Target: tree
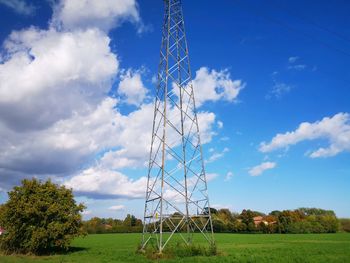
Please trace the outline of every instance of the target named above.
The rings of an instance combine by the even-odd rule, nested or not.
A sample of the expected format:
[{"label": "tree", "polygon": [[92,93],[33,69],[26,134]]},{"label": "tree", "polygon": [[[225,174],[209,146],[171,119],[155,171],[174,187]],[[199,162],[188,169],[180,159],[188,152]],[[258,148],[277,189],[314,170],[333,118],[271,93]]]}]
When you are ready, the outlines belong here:
[{"label": "tree", "polygon": [[246,232],[247,230],[247,225],[238,220],[237,220],[233,222],[234,227],[233,232],[242,233],[242,232]]},{"label": "tree", "polygon": [[240,217],[241,220],[242,218],[242,222],[246,224],[247,226],[251,223],[252,224],[254,224],[254,217],[259,216],[264,216],[264,214],[256,211],[248,210],[250,209],[246,210],[245,209],[241,212]]},{"label": "tree", "polygon": [[277,218],[278,220],[278,228],[280,233],[288,233],[290,232],[290,228],[293,223],[301,221],[303,215],[298,211],[295,211],[285,210],[280,213],[279,214]]},{"label": "tree", "polygon": [[[210,210],[210,212],[213,216],[213,214],[217,214],[218,210],[217,212],[217,209],[211,207]],[[207,207],[206,206],[203,210],[203,214],[205,215],[209,214],[209,208]]]},{"label": "tree", "polygon": [[212,221],[213,227],[213,231],[216,232],[226,232],[227,230],[227,228],[225,224],[221,220],[217,218],[213,218]]},{"label": "tree", "polygon": [[334,212],[335,211],[330,210],[326,210],[317,208],[300,208],[294,211],[298,211],[306,216],[314,215],[319,216],[331,216],[335,217],[336,216]]},{"label": "tree", "polygon": [[[264,233],[268,234],[277,233],[332,233],[337,232],[340,226],[339,221],[334,212],[330,210],[325,210],[317,208],[302,208],[294,210],[273,211],[266,215],[257,211],[247,210],[243,210],[241,214],[237,213],[233,213],[227,209],[218,209],[210,208],[211,213],[214,232],[249,233]],[[142,232],[142,221],[129,213],[123,220],[108,218],[92,218],[84,223],[84,229],[89,233],[121,233],[130,232],[137,233]],[[176,212],[169,218],[164,219],[163,226],[163,231],[170,231],[170,225],[179,223],[183,216],[181,213]],[[350,220],[342,219],[342,231],[350,231]],[[207,222],[200,217],[190,218],[199,226],[204,226]],[[159,227],[159,221],[154,224],[148,224],[148,228],[154,230],[155,227]],[[186,232],[187,228],[183,226],[177,229],[180,232]],[[256,225],[256,220],[253,219],[259,215],[263,219],[259,218],[260,223]],[[206,207],[203,213],[208,213],[210,209]]]},{"label": "tree", "polygon": [[83,234],[81,229],[82,223],[81,213],[84,209],[84,205],[76,203],[71,189],[67,189],[63,186],[58,186],[50,181],[42,182],[33,178],[32,180],[23,180],[21,186],[16,186],[9,194],[9,200],[2,206],[0,216],[0,225],[6,229],[7,233],[1,240],[0,247],[5,253],[21,253],[44,254],[63,249],[67,250],[73,238]]},{"label": "tree", "polygon": [[278,217],[281,212],[282,211],[274,210],[268,214],[275,217]]},{"label": "tree", "polygon": [[234,221],[235,218],[233,216],[230,210],[228,209],[221,209],[217,211],[217,215],[225,224],[229,224],[227,223],[230,222]]},{"label": "tree", "polygon": [[348,219],[342,218],[341,220],[340,218],[341,230],[345,232],[349,232],[350,234],[350,219]]}]

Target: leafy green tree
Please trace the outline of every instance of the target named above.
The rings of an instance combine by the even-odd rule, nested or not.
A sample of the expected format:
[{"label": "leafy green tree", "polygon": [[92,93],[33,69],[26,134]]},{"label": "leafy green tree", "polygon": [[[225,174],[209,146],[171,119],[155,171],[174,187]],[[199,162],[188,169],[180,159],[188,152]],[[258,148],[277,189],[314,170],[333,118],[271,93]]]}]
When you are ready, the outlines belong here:
[{"label": "leafy green tree", "polygon": [[233,224],[234,226],[233,232],[242,233],[242,232],[246,232],[247,230],[247,225],[239,220],[235,220]]},{"label": "leafy green tree", "polygon": [[[210,208],[210,211],[211,215],[216,214],[217,214],[218,210],[217,212],[217,209],[213,208]],[[206,206],[203,210],[203,214],[207,215],[208,213],[209,215],[209,208],[207,207]]]},{"label": "leafy green tree", "polygon": [[336,216],[329,213],[328,214],[322,215],[317,217],[317,221],[321,224],[324,230],[324,232],[329,233],[336,233],[339,229],[339,221],[336,217]]},{"label": "leafy green tree", "polygon": [[136,224],[137,220],[135,216],[133,215],[128,214],[124,220],[123,224],[127,230],[127,232],[134,232],[132,231],[134,226],[136,226]]},{"label": "leafy green tree", "polygon": [[244,209],[241,213],[240,218],[244,224],[245,223],[247,226],[251,223],[254,224],[254,217],[260,216],[264,216],[264,214],[256,211],[248,210],[250,209],[246,210]]},{"label": "leafy green tree", "polygon": [[[247,210],[243,210],[241,214],[233,213],[227,209],[220,209],[218,210],[211,208],[211,212],[214,231],[220,233],[220,232],[243,233],[264,233],[268,234],[273,233],[333,233],[338,231],[339,225],[339,221],[336,217],[334,212],[330,210],[326,210],[315,208],[302,208],[294,210],[273,211],[267,215],[257,211]],[[89,233],[97,233],[142,232],[142,221],[129,213],[124,220],[97,218],[93,218],[88,221],[84,222],[84,228]],[[175,213],[170,218],[166,218],[163,223],[163,231],[171,231],[169,227],[172,223],[176,225],[180,222],[183,214]],[[202,218],[195,217],[191,219],[199,226],[205,227],[206,221]],[[253,218],[257,216],[263,216],[263,221],[256,226]],[[346,220],[342,220],[343,224],[342,230],[345,231],[350,228]],[[186,225],[182,225],[177,231],[182,232],[187,231]],[[151,224],[147,227],[152,230],[155,226]],[[203,213],[209,213],[208,206]]]},{"label": "leafy green tree", "polygon": [[270,230],[269,225],[264,223],[265,222],[260,222],[257,226],[257,231],[263,233],[271,233],[269,232]]},{"label": "leafy green tree", "polygon": [[300,212],[300,213],[305,215],[306,216],[314,215],[317,216],[336,216],[334,212],[335,211],[330,210],[326,210],[317,208],[300,208],[294,211],[296,211]]},{"label": "leafy green tree", "polygon": [[280,233],[289,233],[291,225],[296,222],[301,221],[302,217],[301,213],[297,211],[296,211],[285,210],[280,213],[279,213],[277,218],[278,220],[278,228]]},{"label": "leafy green tree", "polygon": [[94,234],[98,233],[98,234],[106,232],[103,230],[105,230],[103,220],[105,220],[97,217],[93,217],[88,221],[83,224],[83,226],[84,230],[90,234]]},{"label": "leafy green tree", "polygon": [[234,218],[231,212],[231,211],[228,210],[230,209],[221,209],[217,211],[217,215],[225,224],[229,224],[227,223],[230,222],[234,221]]},{"label": "leafy green tree", "polygon": [[50,181],[42,182],[33,178],[32,180],[23,180],[21,186],[14,187],[12,191],[8,193],[9,197],[8,201],[2,206],[0,216],[0,225],[6,229],[7,234],[1,238],[0,247],[5,253],[22,253],[43,254],[50,253],[57,250],[68,249],[72,239],[83,234],[82,229],[82,220],[80,212],[84,210],[84,205],[76,203],[73,196],[72,190],[67,189],[63,186],[58,186]]},{"label": "leafy green tree", "polygon": [[276,210],[273,211],[268,214],[275,217],[278,217],[281,212],[282,211]]},{"label": "leafy green tree", "polygon": [[248,232],[256,232],[258,230],[254,223],[250,222],[249,224],[248,222],[247,228]]},{"label": "leafy green tree", "polygon": [[227,228],[223,221],[222,221],[218,218],[214,217],[212,220],[213,228],[214,232],[226,232],[227,230]]}]

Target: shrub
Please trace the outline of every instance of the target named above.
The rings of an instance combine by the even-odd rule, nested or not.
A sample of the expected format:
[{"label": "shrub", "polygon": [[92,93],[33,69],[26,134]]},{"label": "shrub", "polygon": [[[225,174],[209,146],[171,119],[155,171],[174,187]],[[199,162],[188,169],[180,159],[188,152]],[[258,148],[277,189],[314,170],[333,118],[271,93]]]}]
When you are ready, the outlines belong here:
[{"label": "shrub", "polygon": [[0,225],[6,229],[7,233],[1,240],[0,247],[5,253],[21,253],[44,254],[59,250],[67,250],[72,239],[77,236],[83,234],[81,228],[82,222],[80,213],[85,207],[81,204],[76,204],[71,190],[64,187],[53,184],[51,181],[43,182],[33,179],[31,180],[23,180],[21,186],[14,187],[12,191],[8,193],[10,199],[1,207],[0,220]]}]

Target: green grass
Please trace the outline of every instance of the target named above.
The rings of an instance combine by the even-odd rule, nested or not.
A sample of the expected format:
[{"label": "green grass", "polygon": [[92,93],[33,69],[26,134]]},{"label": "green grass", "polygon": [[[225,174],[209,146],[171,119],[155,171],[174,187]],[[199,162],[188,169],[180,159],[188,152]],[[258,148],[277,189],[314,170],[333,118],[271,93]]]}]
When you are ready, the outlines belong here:
[{"label": "green grass", "polygon": [[[315,234],[295,235],[229,234],[216,234],[215,237],[220,256],[205,257],[201,256],[180,258],[166,259],[161,260],[161,262],[208,262],[212,263],[217,262],[257,262],[261,263],[266,262],[270,263],[277,262],[325,262],[329,263],[338,262],[350,262],[350,234],[344,233],[336,234]],[[92,262],[96,263],[101,262],[155,262],[147,259],[143,255],[135,253],[140,240],[141,234],[101,234],[99,235],[90,235],[84,238],[76,239],[73,243],[74,250],[68,254],[64,255],[59,255],[39,257],[29,256],[6,256],[0,255],[0,263],[21,262],[72,262],[87,263]]]}]

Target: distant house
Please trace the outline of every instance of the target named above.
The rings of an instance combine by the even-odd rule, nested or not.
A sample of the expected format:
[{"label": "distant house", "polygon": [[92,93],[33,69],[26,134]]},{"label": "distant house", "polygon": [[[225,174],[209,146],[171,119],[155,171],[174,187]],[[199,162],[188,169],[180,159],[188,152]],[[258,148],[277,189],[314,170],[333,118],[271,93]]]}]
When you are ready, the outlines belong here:
[{"label": "distant house", "polygon": [[112,226],[109,224],[105,224],[104,227],[106,230],[112,229]]},{"label": "distant house", "polygon": [[261,216],[257,216],[253,218],[255,226],[257,226],[262,223],[266,225],[270,224],[266,221],[262,219],[264,218]]}]

